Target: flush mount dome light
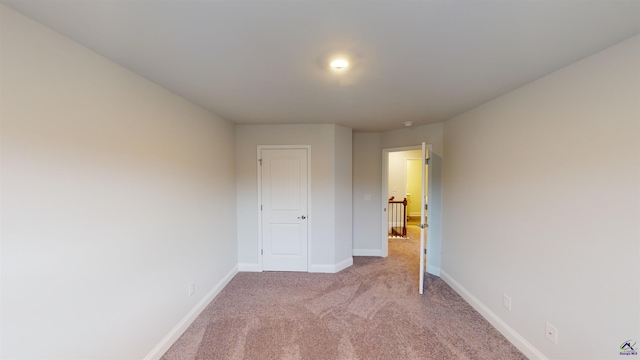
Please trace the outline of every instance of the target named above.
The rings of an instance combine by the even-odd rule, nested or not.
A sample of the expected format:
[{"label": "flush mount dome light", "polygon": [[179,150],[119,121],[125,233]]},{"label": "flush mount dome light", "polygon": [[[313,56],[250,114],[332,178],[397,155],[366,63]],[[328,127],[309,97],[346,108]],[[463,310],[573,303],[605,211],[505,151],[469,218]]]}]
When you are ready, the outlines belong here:
[{"label": "flush mount dome light", "polygon": [[349,67],[349,62],[345,59],[336,59],[332,61],[331,60],[330,66],[332,69],[339,70],[343,70]]}]

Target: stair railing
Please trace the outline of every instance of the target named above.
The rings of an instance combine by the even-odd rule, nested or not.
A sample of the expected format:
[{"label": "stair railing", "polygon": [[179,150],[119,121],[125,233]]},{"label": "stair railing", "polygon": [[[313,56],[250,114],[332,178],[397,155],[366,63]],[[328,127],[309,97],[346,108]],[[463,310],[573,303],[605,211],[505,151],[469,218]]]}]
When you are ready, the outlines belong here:
[{"label": "stair railing", "polygon": [[408,201],[405,197],[402,201],[394,200],[394,195],[388,199],[388,208],[389,226],[388,237],[398,237],[407,238],[407,231],[406,227],[407,223],[407,215],[406,210]]}]

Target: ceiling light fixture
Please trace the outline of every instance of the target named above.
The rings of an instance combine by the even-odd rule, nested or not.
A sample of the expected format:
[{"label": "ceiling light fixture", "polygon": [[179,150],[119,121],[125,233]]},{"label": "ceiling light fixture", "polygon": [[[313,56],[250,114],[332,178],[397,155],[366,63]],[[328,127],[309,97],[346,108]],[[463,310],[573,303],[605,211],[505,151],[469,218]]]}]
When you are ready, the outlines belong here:
[{"label": "ceiling light fixture", "polygon": [[332,69],[339,70],[343,70],[349,67],[349,63],[347,60],[343,59],[336,59],[332,61],[331,60],[330,66]]},{"label": "ceiling light fixture", "polygon": [[404,121],[404,126],[407,127],[411,127],[413,124],[413,122],[411,121],[406,121],[405,123]]}]

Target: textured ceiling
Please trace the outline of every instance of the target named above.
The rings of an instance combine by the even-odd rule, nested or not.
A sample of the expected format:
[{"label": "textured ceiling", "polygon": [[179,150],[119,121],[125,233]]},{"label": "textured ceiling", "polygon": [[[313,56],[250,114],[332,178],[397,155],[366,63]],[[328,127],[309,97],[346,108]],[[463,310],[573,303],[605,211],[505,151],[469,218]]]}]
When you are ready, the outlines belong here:
[{"label": "textured ceiling", "polygon": [[[233,122],[246,124],[303,123],[336,123],[361,131],[384,131],[403,127],[403,122],[412,121],[417,125],[443,121],[632,36],[640,33],[640,1],[524,1],[362,1],[123,1],[101,0],[84,1],[0,0],[6,5],[52,28],[137,73]],[[324,62],[329,56],[341,52],[350,55],[354,61],[350,70],[340,75],[327,69]]]}]

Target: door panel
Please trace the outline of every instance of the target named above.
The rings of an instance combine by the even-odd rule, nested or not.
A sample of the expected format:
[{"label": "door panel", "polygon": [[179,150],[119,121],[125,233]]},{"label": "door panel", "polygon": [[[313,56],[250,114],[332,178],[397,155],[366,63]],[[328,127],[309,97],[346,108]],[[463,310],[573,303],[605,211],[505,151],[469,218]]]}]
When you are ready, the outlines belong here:
[{"label": "door panel", "polygon": [[301,228],[299,224],[270,224],[271,255],[300,255],[300,236]]},{"label": "door panel", "polygon": [[261,154],[262,161],[261,174],[263,262],[263,270],[270,271],[307,271],[307,219],[308,165],[306,149],[262,149]]},{"label": "door panel", "polygon": [[426,145],[423,141],[422,145],[421,184],[421,207],[420,211],[421,213],[420,228],[421,226],[420,235],[420,257],[419,290],[419,294],[423,294],[424,288],[425,260],[426,238],[426,229],[428,226],[425,212],[427,203],[427,191],[426,185],[427,165],[426,160],[428,156]]},{"label": "door panel", "polygon": [[299,173],[301,168],[299,159],[294,158],[268,159],[270,183],[272,184],[271,189],[271,209],[275,210],[284,211],[288,210],[293,211],[300,211],[300,178]]}]

